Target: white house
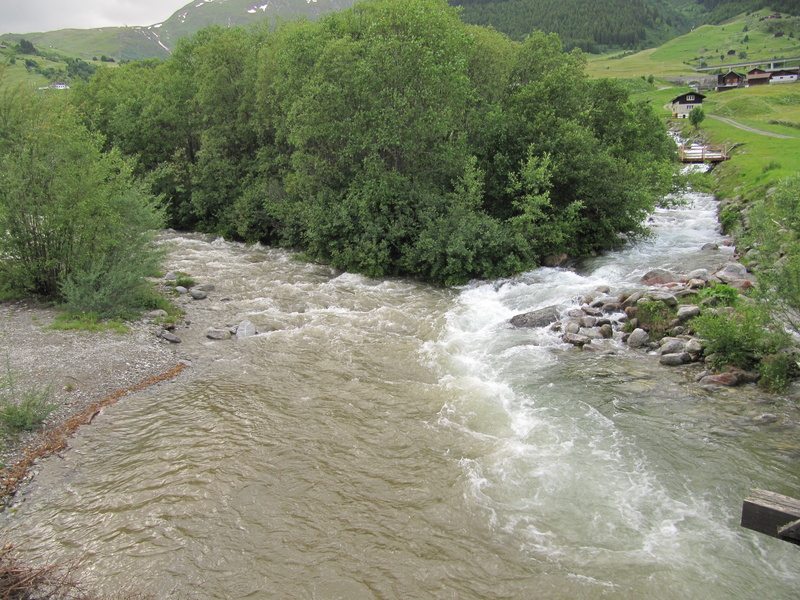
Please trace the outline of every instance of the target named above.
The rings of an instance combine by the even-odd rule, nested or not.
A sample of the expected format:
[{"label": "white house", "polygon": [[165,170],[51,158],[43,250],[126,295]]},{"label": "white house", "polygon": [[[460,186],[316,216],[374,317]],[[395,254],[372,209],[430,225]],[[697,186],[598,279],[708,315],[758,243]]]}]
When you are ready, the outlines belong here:
[{"label": "white house", "polygon": [[689,114],[693,109],[702,105],[702,101],[706,96],[695,91],[691,91],[680,95],[674,98],[667,106],[668,110],[670,110],[673,117],[680,118],[687,118]]},{"label": "white house", "polygon": [[792,83],[798,81],[798,68],[786,69],[771,71],[770,84],[785,83]]}]

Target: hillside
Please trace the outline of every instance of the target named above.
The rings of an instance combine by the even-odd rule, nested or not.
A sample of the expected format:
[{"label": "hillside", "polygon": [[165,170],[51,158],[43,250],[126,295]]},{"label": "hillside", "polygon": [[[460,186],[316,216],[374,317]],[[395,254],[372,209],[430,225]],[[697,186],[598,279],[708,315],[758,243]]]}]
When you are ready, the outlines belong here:
[{"label": "hillside", "polygon": [[470,23],[493,27],[517,40],[523,40],[532,30],[539,29],[560,34],[566,48],[579,47],[589,53],[601,53],[613,49],[642,49],[657,46],[704,24],[719,24],[738,15],[762,10],[766,13],[778,11],[788,14],[800,14],[797,0],[608,0],[602,3],[591,0],[448,0],[451,5],[462,7],[462,20]]},{"label": "hillside", "polygon": [[566,48],[578,47],[588,52],[598,52],[608,48],[640,48],[655,45],[689,30],[690,24],[685,14],[664,0],[610,0],[600,3],[593,0],[449,0],[449,4],[462,7],[462,19],[466,22],[485,26],[490,25],[514,39],[522,40],[533,30],[539,29],[559,34]]},{"label": "hillside", "polygon": [[635,53],[617,53],[589,57],[588,72],[595,77],[633,77],[652,74],[659,77],[697,74],[695,68],[712,68],[708,73],[726,72],[733,65],[753,61],[800,57],[800,17],[785,16],[780,19],[769,19],[770,10],[765,9],[747,15],[743,14],[720,25],[704,25],[659,46]]},{"label": "hillside", "polygon": [[202,28],[212,24],[231,25],[246,25],[265,19],[291,19],[299,17],[315,18],[324,13],[353,6],[355,0],[266,0],[262,3],[257,0],[203,0],[189,3],[163,22],[145,26],[113,27],[90,29],[69,29],[46,32],[4,33],[0,38],[10,42],[18,42],[21,37],[31,41],[39,48],[48,48],[85,60],[102,55],[112,57],[116,60],[135,60],[169,55],[180,37],[192,34]]}]

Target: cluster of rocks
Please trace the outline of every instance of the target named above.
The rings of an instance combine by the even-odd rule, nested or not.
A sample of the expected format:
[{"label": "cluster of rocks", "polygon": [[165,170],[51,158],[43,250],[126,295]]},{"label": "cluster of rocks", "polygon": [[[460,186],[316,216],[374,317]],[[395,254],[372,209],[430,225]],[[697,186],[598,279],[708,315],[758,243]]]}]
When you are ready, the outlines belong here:
[{"label": "cluster of rocks", "polygon": [[[254,324],[247,319],[237,324],[229,324],[223,327],[209,327],[205,333],[205,337],[212,340],[226,340],[234,338],[240,339],[255,336],[258,332]],[[196,301],[208,299],[208,292],[215,291],[215,285],[208,283],[194,284],[189,288],[179,285],[174,286],[175,291],[181,296],[187,296]],[[165,322],[157,335],[162,339],[175,344],[182,342],[181,338],[175,334],[175,325]],[[149,311],[143,315],[143,320],[147,322],[157,322],[168,317],[168,313],[160,308],[156,310]],[[166,282],[176,282],[180,273],[171,270],[164,278]],[[189,325],[188,321],[183,324]]]},{"label": "cluster of rocks", "polygon": [[239,339],[255,336],[258,333],[254,324],[248,320],[244,320],[238,324],[230,324],[220,328],[208,328],[206,331],[206,337],[213,340],[226,340],[234,338]]},{"label": "cluster of rocks", "polygon": [[[572,307],[551,306],[512,317],[509,324],[519,328],[547,328],[560,334],[563,342],[586,351],[603,348],[597,341],[613,339],[633,349],[639,349],[659,357],[660,363],[666,366],[677,366],[710,361],[710,357],[705,354],[705,341],[693,336],[689,321],[707,307],[712,308],[720,300],[712,295],[698,304],[682,302],[681,298],[694,297],[702,289],[712,284],[723,283],[739,290],[752,288],[754,280],[742,263],[730,262],[714,273],[706,269],[698,269],[684,276],[679,276],[666,270],[658,269],[649,272],[642,277],[641,282],[647,289],[615,294],[606,286],[601,286],[588,296],[574,299]],[[667,326],[667,335],[654,341],[637,316],[641,305],[654,302],[663,303],[674,316]],[[704,386],[731,386],[757,380],[758,375],[730,367],[724,374],[705,369],[697,375],[697,380]]]}]

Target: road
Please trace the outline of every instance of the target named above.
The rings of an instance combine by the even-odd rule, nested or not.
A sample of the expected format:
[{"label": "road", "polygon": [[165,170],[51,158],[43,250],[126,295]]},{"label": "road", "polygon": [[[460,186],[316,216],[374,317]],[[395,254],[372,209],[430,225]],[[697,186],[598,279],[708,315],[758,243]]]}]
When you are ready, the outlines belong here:
[{"label": "road", "polygon": [[772,137],[790,139],[796,139],[795,136],[774,133],[761,130],[748,126],[742,124],[729,118],[708,114],[707,116],[724,122],[737,128],[747,131]]}]

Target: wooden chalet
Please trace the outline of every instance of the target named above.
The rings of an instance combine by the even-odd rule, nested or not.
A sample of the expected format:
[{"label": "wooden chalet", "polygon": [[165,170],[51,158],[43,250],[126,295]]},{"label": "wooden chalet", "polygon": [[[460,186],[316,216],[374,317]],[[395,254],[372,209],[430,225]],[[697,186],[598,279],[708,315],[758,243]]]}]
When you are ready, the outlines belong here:
[{"label": "wooden chalet", "polygon": [[693,109],[702,105],[703,100],[706,96],[695,91],[691,91],[680,95],[673,98],[668,106],[674,118],[687,118],[689,114]]},{"label": "wooden chalet", "polygon": [[747,78],[747,86],[762,85],[767,85],[770,83],[771,75],[768,71],[758,68],[754,68],[748,71]]},{"label": "wooden chalet", "polygon": [[738,88],[744,86],[747,78],[746,75],[735,72],[731,70],[727,73],[718,75],[717,85],[716,89],[718,92]]}]

